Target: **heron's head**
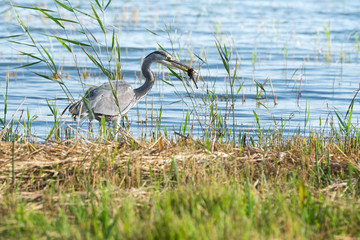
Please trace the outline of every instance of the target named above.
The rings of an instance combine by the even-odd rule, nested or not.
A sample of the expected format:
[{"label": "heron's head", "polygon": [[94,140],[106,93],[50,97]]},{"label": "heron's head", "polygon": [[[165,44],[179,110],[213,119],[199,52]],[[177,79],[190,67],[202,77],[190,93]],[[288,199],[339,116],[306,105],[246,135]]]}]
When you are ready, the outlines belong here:
[{"label": "heron's head", "polygon": [[[189,73],[190,70],[193,71],[192,68],[186,65],[181,63],[173,58],[172,55],[171,55],[164,51],[154,51],[146,57],[146,59],[150,58],[151,60],[152,61],[165,65],[169,67],[174,67],[179,69],[185,72]],[[190,77],[193,81],[197,89],[197,84],[192,74]]]}]

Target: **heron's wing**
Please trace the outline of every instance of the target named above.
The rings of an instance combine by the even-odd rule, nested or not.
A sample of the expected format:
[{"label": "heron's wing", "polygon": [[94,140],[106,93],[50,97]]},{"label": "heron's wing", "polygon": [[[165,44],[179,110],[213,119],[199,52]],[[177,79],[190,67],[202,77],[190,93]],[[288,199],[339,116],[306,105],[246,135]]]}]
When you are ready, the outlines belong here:
[{"label": "heron's wing", "polygon": [[87,98],[90,102],[91,108],[94,114],[107,115],[115,116],[116,115],[124,115],[135,103],[135,94],[133,88],[127,83],[123,81],[116,82],[111,82],[112,87],[109,82],[105,83],[98,87],[89,89],[87,93],[88,94]]}]

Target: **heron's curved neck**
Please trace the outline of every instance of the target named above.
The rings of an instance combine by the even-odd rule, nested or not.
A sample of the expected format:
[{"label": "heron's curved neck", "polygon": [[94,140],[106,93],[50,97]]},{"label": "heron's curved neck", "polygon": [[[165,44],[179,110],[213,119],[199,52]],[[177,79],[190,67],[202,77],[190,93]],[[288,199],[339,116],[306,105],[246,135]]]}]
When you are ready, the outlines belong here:
[{"label": "heron's curved neck", "polygon": [[147,94],[152,88],[155,82],[155,78],[154,75],[150,69],[152,62],[147,59],[145,59],[142,65],[141,72],[142,70],[142,75],[143,75],[145,79],[145,83],[141,86],[135,89],[134,90],[137,100],[139,100],[146,96]]}]

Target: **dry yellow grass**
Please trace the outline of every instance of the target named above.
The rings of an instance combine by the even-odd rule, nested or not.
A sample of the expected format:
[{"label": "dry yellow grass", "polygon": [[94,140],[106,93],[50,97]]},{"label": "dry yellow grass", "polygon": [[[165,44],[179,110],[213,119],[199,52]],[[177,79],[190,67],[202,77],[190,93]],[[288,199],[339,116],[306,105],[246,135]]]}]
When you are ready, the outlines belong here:
[{"label": "dry yellow grass", "polygon": [[[94,186],[105,179],[110,182],[124,188],[144,186],[153,178],[161,178],[168,175],[171,167],[170,180],[176,178],[176,174],[181,174],[181,181],[185,183],[190,182],[195,183],[211,181],[231,181],[242,176],[247,168],[251,179],[255,180],[260,177],[261,172],[270,178],[280,179],[289,173],[296,171],[305,178],[311,177],[315,170],[316,165],[324,165],[324,172],[330,166],[332,175],[347,170],[349,163],[356,165],[359,160],[359,156],[356,150],[345,154],[336,144],[329,144],[325,150],[326,154],[322,154],[316,157],[312,141],[296,138],[282,146],[276,145],[265,150],[259,147],[245,147],[241,149],[225,144],[214,142],[210,150],[200,143],[191,139],[172,143],[161,138],[154,143],[144,142],[132,144],[115,142],[101,143],[78,142],[26,143],[15,143],[14,154],[14,162],[15,184],[12,186],[12,143],[0,142],[0,177],[1,189],[11,189],[17,185],[19,191],[31,192],[45,189],[51,184],[55,185],[66,191],[71,189],[82,190],[85,183],[90,181]],[[327,162],[329,157],[330,163]]]}]

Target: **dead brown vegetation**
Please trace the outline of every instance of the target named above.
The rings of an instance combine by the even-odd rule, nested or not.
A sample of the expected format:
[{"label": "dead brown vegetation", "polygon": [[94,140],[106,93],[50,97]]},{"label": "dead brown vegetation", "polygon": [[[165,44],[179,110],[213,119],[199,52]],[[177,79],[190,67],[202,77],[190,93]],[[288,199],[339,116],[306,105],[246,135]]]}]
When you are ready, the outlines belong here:
[{"label": "dead brown vegetation", "polygon": [[[230,145],[214,142],[214,148],[209,150],[202,144],[191,139],[185,140],[180,143],[171,143],[160,138],[156,143],[145,142],[132,144],[115,142],[101,143],[89,143],[75,142],[65,144],[61,142],[45,143],[14,143],[14,156],[12,143],[1,142],[0,147],[0,180],[3,190],[10,190],[16,187],[18,191],[29,192],[34,192],[46,189],[52,185],[62,190],[69,191],[73,189],[80,191],[92,183],[93,187],[102,182],[118,185],[122,188],[130,188],[143,186],[155,179],[170,183],[174,181],[186,183],[193,183],[219,181],[233,181],[238,179],[246,173],[255,181],[263,174],[268,178],[275,178],[278,182],[291,173],[296,172],[305,179],[310,177],[317,171],[316,166],[323,166],[321,171],[325,172],[330,171],[334,175],[348,170],[350,162],[356,166],[359,159],[358,151],[345,153],[334,144],[328,145],[324,154],[316,156],[312,141],[300,141],[295,139],[281,147],[270,147],[265,150],[260,147],[249,147],[237,148]],[[14,169],[15,183],[12,183],[12,173]],[[11,162],[14,158],[14,168]]]}]

